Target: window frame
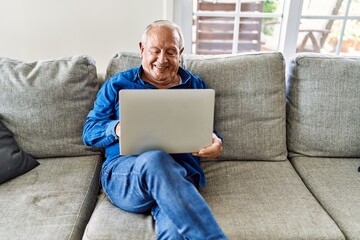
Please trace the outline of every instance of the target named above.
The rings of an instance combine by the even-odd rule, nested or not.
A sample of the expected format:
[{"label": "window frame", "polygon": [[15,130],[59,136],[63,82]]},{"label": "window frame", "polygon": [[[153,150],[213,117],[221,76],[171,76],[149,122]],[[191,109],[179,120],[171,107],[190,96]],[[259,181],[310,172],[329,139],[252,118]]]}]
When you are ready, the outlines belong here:
[{"label": "window frame", "polygon": [[285,0],[284,3],[283,17],[279,42],[279,51],[282,52],[287,63],[293,58],[296,53],[297,42],[299,30],[301,16],[303,3],[303,0]]}]

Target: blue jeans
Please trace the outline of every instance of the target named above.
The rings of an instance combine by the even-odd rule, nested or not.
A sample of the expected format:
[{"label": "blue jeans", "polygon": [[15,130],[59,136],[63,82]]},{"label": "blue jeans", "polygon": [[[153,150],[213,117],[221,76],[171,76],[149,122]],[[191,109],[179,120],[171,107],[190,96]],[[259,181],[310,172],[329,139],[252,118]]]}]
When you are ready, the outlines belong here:
[{"label": "blue jeans", "polygon": [[110,162],[102,171],[101,179],[104,190],[112,203],[123,210],[130,212],[139,213],[150,212],[155,220],[158,239],[168,239],[175,240],[179,239],[200,240],[212,239],[219,240],[228,238],[223,233],[216,221],[210,209],[198,191],[191,177],[187,176],[186,170],[179,164],[167,153],[160,151],[149,151],[137,156],[129,156]]}]

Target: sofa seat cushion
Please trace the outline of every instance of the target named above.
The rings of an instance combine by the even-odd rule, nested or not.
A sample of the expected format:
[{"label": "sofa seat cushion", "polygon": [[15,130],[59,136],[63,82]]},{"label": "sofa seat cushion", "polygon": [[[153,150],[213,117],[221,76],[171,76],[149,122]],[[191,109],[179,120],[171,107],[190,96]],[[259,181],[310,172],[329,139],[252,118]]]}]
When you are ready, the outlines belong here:
[{"label": "sofa seat cushion", "polygon": [[91,156],[38,159],[40,165],[27,173],[0,185],[0,235],[2,239],[50,239],[54,240],[59,239],[81,239],[85,227],[95,205],[99,189],[98,179],[101,163],[101,157],[96,155]]},{"label": "sofa seat cushion", "polygon": [[360,157],[360,90],[360,58],[341,57],[307,53],[298,55],[293,61],[288,80],[289,85],[287,95],[288,102],[287,107],[287,135],[288,149],[292,156],[299,155],[317,157]]},{"label": "sofa seat cushion", "polygon": [[35,158],[41,158],[90,155],[97,154],[93,149],[85,146],[82,141],[82,130],[87,114],[92,108],[99,86],[96,76],[96,69],[94,61],[88,56],[76,56],[59,59],[33,62],[29,63],[0,57],[0,118],[13,134],[20,148]]},{"label": "sofa seat cushion", "polygon": [[291,159],[294,166],[307,186],[320,203],[336,222],[343,232],[347,239],[359,239],[360,233],[360,174],[358,171],[360,164],[360,158],[324,158],[302,157],[295,157]]},{"label": "sofa seat cushion", "polygon": [[230,239],[344,239],[343,235],[334,222],[313,197],[294,170],[289,161],[279,162],[261,162],[255,161],[247,162],[208,162],[204,163],[204,169],[207,175],[207,179],[208,185],[201,192],[212,209],[219,223],[224,231]]},{"label": "sofa seat cushion", "polygon": [[156,239],[155,228],[155,224],[151,215],[149,214],[138,214],[126,212],[114,206],[105,195],[103,192],[99,197],[96,207],[84,233],[83,240],[131,240],[152,240]]},{"label": "sofa seat cushion", "polygon": [[[270,161],[265,162],[253,161],[230,161],[212,162],[203,162],[204,169],[207,176],[208,185],[201,192],[213,211],[220,225],[229,239],[297,239],[344,239],[343,235],[334,222],[313,197],[294,170],[289,161],[278,162]],[[84,239],[100,240],[121,239],[127,240],[148,239],[155,239],[155,232],[154,223],[151,216],[147,214],[139,214],[127,213],[113,206],[106,197],[102,195],[93,214],[85,232]]]},{"label": "sofa seat cushion", "polygon": [[[278,52],[270,53],[241,54],[224,56],[213,56],[183,55],[181,62],[182,67],[201,77],[210,88],[214,89],[216,93],[215,120],[215,129],[224,137],[224,151],[219,159],[246,160],[266,160],[283,161],[287,158],[286,137],[285,65],[282,54]],[[132,53],[118,53],[110,62],[107,71],[107,78],[118,72],[123,71],[141,64],[140,55]]]}]

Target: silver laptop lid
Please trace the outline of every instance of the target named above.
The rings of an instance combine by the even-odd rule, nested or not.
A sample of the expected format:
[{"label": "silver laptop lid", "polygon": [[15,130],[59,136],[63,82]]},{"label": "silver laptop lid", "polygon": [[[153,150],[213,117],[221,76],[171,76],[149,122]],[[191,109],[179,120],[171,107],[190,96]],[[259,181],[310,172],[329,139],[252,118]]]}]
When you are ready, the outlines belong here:
[{"label": "silver laptop lid", "polygon": [[215,91],[211,89],[176,89],[157,90],[122,90],[119,92],[120,110],[120,125],[121,129],[120,144],[120,151],[121,155],[136,155],[149,150],[162,150],[169,153],[185,153],[198,152],[199,149],[211,145],[212,141],[215,95]]}]

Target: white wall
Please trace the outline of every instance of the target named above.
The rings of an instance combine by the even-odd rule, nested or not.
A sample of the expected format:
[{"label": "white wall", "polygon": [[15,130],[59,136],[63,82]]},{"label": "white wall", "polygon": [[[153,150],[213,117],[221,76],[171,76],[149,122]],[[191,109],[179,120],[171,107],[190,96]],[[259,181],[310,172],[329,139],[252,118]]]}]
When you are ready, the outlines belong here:
[{"label": "white wall", "polygon": [[105,72],[107,64],[114,53],[121,51],[138,51],[138,42],[140,41],[142,32],[149,23],[158,19],[173,19],[168,0],[52,0],[0,0],[0,56],[26,61],[44,60],[75,55],[85,54],[94,58],[99,72]]}]

